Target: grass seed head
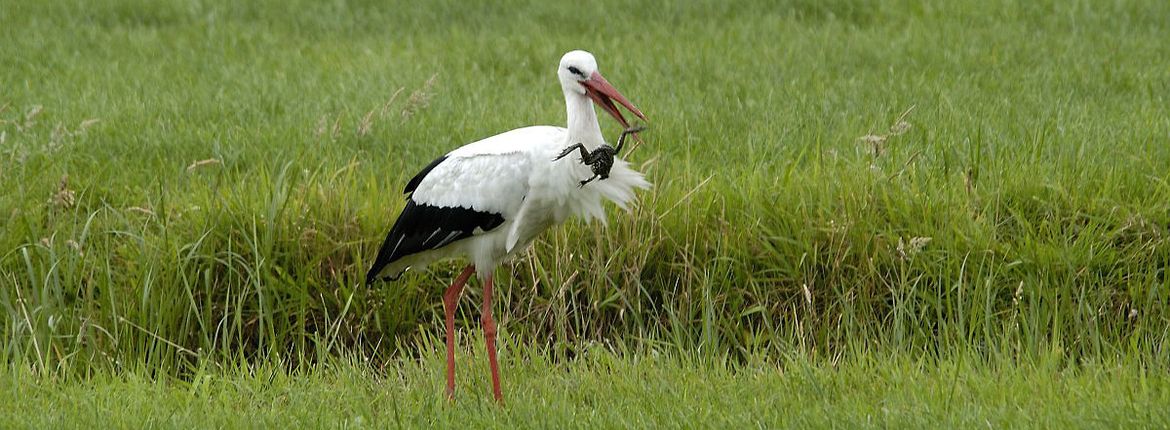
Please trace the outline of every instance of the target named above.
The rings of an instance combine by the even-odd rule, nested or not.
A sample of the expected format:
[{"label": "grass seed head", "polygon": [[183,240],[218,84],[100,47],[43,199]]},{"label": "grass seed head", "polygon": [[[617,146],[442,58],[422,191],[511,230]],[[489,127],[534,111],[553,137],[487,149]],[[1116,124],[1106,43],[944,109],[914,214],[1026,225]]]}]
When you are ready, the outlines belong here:
[{"label": "grass seed head", "polygon": [[900,236],[896,250],[903,260],[911,258],[922,250],[932,239],[931,237],[914,237],[905,242]]},{"label": "grass seed head", "polygon": [[39,105],[35,105],[25,114],[22,123],[17,124],[17,131],[30,128],[36,125],[36,117],[40,115],[43,111],[43,106]]},{"label": "grass seed head", "polygon": [[100,122],[100,119],[94,118],[90,118],[92,119],[87,119],[82,121],[79,125],[77,131],[78,133],[86,131],[87,129]]},{"label": "grass seed head", "polygon": [[424,83],[422,87],[412,92],[407,101],[402,113],[402,118],[409,118],[419,111],[427,107],[433,94],[432,90],[435,84],[438,74],[434,74]]},{"label": "grass seed head", "polygon": [[887,134],[868,134],[859,138],[859,141],[870,146],[870,150],[875,158],[880,157],[885,145],[890,137],[900,136],[910,130],[912,125],[904,119],[914,110],[915,106],[912,106],[902,113],[894,123],[888,129]]},{"label": "grass seed head", "polygon": [[359,138],[368,134],[372,131],[373,121],[373,117],[376,111],[371,109],[367,114],[363,116],[357,127],[356,134]]},{"label": "grass seed head", "polygon": [[75,251],[79,256],[84,256],[81,245],[77,242],[71,239],[66,241],[66,246]]},{"label": "grass seed head", "polygon": [[47,200],[50,207],[56,210],[65,210],[73,207],[75,203],[75,193],[68,186],[68,175],[64,175],[59,182],[58,190]]},{"label": "grass seed head", "polygon": [[890,127],[889,134],[891,136],[898,136],[903,134],[910,130],[911,124],[903,120],[900,120],[896,123]]},{"label": "grass seed head", "polygon": [[870,134],[861,137],[860,140],[865,143],[873,145],[879,145],[885,142],[888,136],[882,135],[878,135]]}]

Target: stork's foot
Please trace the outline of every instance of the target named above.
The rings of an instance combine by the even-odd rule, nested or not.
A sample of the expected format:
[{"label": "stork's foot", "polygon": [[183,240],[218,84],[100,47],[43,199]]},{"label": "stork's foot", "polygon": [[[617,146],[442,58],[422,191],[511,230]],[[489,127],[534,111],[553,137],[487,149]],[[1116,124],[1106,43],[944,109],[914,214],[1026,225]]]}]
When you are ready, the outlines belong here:
[{"label": "stork's foot", "polygon": [[583,188],[587,184],[595,180],[603,180],[608,179],[608,174],[595,174],[594,176],[586,180],[579,181],[579,188]]},{"label": "stork's foot", "polygon": [[617,145],[614,153],[619,154],[624,144],[624,142],[627,136],[643,131],[648,127],[644,125],[639,124],[634,126],[628,127],[622,132],[617,140]]}]

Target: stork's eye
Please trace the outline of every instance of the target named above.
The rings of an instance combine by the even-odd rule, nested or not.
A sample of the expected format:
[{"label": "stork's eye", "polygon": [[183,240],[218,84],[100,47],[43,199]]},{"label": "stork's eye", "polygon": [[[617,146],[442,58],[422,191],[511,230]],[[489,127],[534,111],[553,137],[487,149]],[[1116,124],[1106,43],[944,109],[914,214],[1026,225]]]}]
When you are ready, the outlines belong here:
[{"label": "stork's eye", "polygon": [[584,77],[584,74],[579,69],[574,66],[568,66],[568,71],[574,74],[579,76]]}]

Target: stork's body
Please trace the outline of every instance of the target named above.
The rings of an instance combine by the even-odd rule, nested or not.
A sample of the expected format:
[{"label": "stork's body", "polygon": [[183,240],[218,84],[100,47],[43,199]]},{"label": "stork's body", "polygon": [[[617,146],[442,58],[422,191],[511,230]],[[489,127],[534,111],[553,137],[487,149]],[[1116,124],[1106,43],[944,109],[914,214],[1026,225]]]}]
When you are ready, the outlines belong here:
[{"label": "stork's body", "polygon": [[590,151],[605,144],[593,106],[595,101],[624,125],[629,126],[610,100],[615,100],[639,116],[644,116],[602,78],[591,55],[583,51],[571,51],[562,58],[558,71],[566,101],[568,127],[536,126],[513,130],[465,145],[435,160],[410,181],[403,192],[410,194],[406,206],[389,233],[367,275],[367,283],[382,277],[396,278],[408,268],[420,268],[433,261],[451,257],[465,257],[471,262],[444,294],[448,355],[447,396],[453,396],[454,308],[463,286],[472,273],[477,273],[484,283],[484,305],[482,317],[492,371],[493,392],[497,400],[501,400],[494,343],[495,327],[491,317],[492,272],[501,262],[524,249],[543,231],[573,216],[604,221],[603,200],[609,200],[624,208],[634,199],[634,189],[649,187],[649,183],[623,160],[615,159],[606,179],[582,184],[595,173],[577,157],[562,157],[566,148],[578,144]]}]

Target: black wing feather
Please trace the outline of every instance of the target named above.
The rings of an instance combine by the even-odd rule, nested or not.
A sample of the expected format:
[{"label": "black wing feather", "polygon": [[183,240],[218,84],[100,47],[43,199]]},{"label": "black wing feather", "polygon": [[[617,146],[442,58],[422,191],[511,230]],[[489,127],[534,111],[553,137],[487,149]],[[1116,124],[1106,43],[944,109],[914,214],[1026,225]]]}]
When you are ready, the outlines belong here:
[{"label": "black wing feather", "polygon": [[[440,248],[456,241],[472,236],[477,228],[483,231],[490,231],[505,222],[501,214],[458,207],[442,207],[416,203],[412,195],[381,246],[377,258],[367,274],[367,284],[377,280],[378,273],[388,265],[404,257],[421,252]],[[446,155],[433,160],[408,182],[404,189],[404,193],[413,193],[425,177],[437,166],[447,159]]]},{"label": "black wing feather", "polygon": [[483,231],[489,231],[504,223],[504,218],[500,214],[459,207],[440,207],[416,203],[412,198],[408,198],[406,206],[390,231],[380,249],[377,258],[367,274],[367,283],[373,282],[384,267],[404,257],[428,250],[437,249],[459,240],[472,236],[477,228]]}]

